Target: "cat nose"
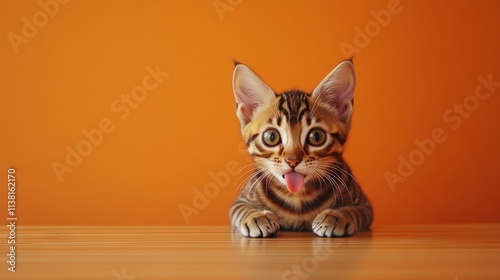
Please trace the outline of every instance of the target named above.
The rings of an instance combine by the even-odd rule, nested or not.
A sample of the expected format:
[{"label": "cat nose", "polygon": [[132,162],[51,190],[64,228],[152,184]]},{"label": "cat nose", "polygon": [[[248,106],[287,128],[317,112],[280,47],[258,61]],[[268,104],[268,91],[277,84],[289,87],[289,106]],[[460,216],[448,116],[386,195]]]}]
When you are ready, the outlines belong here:
[{"label": "cat nose", "polygon": [[290,167],[294,168],[300,163],[302,159],[298,158],[291,158],[287,157],[286,159],[285,157],[285,161],[289,164]]}]

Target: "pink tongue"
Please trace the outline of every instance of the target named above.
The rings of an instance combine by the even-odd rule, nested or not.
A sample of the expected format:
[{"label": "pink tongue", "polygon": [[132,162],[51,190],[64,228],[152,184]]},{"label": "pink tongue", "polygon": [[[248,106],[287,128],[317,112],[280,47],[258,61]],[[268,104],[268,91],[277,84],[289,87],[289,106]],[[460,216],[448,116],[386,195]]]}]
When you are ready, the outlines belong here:
[{"label": "pink tongue", "polygon": [[285,180],[287,187],[289,191],[294,193],[299,191],[302,187],[304,182],[304,179],[305,175],[292,171],[290,172],[285,174]]}]

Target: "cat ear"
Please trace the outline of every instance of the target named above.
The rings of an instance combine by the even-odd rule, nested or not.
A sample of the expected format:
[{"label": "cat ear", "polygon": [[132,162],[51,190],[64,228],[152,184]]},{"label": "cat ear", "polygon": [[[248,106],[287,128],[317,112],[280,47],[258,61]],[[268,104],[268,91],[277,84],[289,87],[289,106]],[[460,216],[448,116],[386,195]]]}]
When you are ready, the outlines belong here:
[{"label": "cat ear", "polygon": [[250,68],[243,64],[236,64],[233,73],[233,90],[237,105],[237,112],[236,112],[242,126],[243,127],[250,122],[256,110],[263,105],[269,102],[275,95],[272,89],[261,79]]},{"label": "cat ear", "polygon": [[314,90],[312,94],[312,97],[320,100],[335,109],[338,113],[341,121],[348,123],[351,117],[353,108],[353,96],[355,85],[355,76],[353,64],[350,60],[345,60],[335,67],[321,82]]}]

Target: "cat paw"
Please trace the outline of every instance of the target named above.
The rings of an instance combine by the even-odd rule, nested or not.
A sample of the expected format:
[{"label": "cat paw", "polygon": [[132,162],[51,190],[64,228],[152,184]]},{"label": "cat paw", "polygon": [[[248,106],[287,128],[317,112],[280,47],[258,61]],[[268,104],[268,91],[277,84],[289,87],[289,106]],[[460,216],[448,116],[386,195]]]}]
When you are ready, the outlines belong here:
[{"label": "cat paw", "polygon": [[276,235],[280,227],[278,221],[277,217],[269,211],[264,211],[258,212],[252,214],[242,221],[240,228],[240,230],[244,236],[251,237],[271,237]]},{"label": "cat paw", "polygon": [[357,227],[355,221],[347,217],[337,210],[331,209],[326,209],[316,216],[312,224],[312,229],[315,234],[322,237],[335,237],[348,236],[352,235],[357,231]]}]

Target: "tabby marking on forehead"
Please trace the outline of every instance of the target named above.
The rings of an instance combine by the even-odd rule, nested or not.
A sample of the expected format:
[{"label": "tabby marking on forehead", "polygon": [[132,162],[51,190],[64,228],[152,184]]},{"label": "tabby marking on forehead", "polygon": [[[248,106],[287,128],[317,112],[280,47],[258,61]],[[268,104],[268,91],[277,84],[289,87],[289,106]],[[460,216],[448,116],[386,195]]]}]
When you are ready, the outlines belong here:
[{"label": "tabby marking on forehead", "polygon": [[277,94],[256,74],[244,64],[236,64],[233,75],[233,89],[236,101],[236,113],[240,121],[242,134],[254,163],[254,173],[246,179],[239,196],[234,203],[230,211],[231,222],[243,235],[251,237],[267,237],[276,235],[279,229],[286,230],[300,230],[311,229],[316,235],[330,237],[351,235],[359,230],[369,227],[373,218],[371,205],[342,157],[344,145],[348,135],[353,106],[353,96],[355,79],[352,61],[348,60],[342,62],[325,77],[312,93],[294,90]]},{"label": "tabby marking on forehead", "polygon": [[296,91],[289,91],[291,92],[286,92],[280,95],[278,104],[278,108],[279,112],[283,114],[286,120],[290,123],[298,123],[306,113],[310,112],[309,107],[309,102],[305,93],[303,93]]}]

